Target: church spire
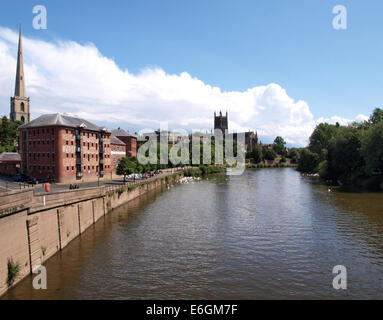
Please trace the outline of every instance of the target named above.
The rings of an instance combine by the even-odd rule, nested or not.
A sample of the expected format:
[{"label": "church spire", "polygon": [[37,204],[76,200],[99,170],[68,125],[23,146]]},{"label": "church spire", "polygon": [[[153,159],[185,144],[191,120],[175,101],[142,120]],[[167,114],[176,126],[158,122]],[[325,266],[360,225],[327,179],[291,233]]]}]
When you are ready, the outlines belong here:
[{"label": "church spire", "polygon": [[22,46],[22,41],[21,26],[19,32],[19,42],[18,47],[17,66],[16,71],[15,92],[14,97],[11,97],[10,115],[10,119],[12,122],[16,121],[20,121],[26,123],[30,122],[30,99],[26,95],[24,73],[23,57]]},{"label": "church spire", "polygon": [[24,74],[23,55],[22,50],[22,40],[21,27],[20,25],[19,32],[18,55],[17,60],[16,80],[15,87],[15,97],[19,97],[24,98],[26,97],[25,85]]}]

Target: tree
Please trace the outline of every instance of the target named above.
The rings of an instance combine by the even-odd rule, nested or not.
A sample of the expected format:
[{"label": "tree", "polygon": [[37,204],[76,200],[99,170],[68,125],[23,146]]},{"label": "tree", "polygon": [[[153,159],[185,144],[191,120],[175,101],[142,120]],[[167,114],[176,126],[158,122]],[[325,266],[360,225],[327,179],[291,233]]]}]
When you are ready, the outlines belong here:
[{"label": "tree", "polygon": [[365,173],[369,175],[375,172],[383,172],[383,121],[381,121],[366,131],[362,137],[362,141],[361,152],[365,162]]},{"label": "tree", "polygon": [[379,122],[383,121],[383,110],[379,108],[376,108],[373,112],[369,119],[370,124],[374,125],[379,123]]},{"label": "tree", "polygon": [[361,147],[360,132],[351,126],[346,127],[341,127],[334,138],[330,142],[327,157],[327,173],[328,177],[335,181],[341,180],[343,183],[350,184],[354,182],[358,178],[364,174],[363,170],[364,162],[361,153]]},{"label": "tree", "polygon": [[306,148],[301,150],[300,157],[299,156],[298,166],[297,170],[304,173],[314,173],[319,163],[319,155],[313,152]]},{"label": "tree", "polygon": [[317,125],[309,139],[309,147],[310,151],[319,155],[322,161],[323,160],[324,160],[323,154],[323,150],[327,150],[330,142],[333,137],[334,137],[336,133],[339,128],[339,126],[327,124],[328,123],[322,123],[318,125]]},{"label": "tree", "polygon": [[275,151],[273,149],[269,149],[267,148],[264,152],[264,158],[267,160],[273,160],[275,159],[277,155]]},{"label": "tree", "polygon": [[23,124],[23,123],[19,121],[11,122],[5,116],[1,118],[0,133],[0,153],[5,152],[17,152],[16,142],[18,141],[18,132],[17,128],[21,125]]},{"label": "tree", "polygon": [[299,160],[299,151],[295,148],[293,148],[289,150],[288,154],[288,158],[290,158],[292,164],[297,164]]},{"label": "tree", "polygon": [[285,146],[286,142],[284,140],[281,136],[275,137],[274,144],[273,148],[276,153],[280,155],[284,155],[285,153]]},{"label": "tree", "polygon": [[254,148],[252,152],[250,152],[250,158],[252,158],[254,162],[254,163],[258,163],[262,161],[263,159],[263,153],[262,148],[258,143]]},{"label": "tree", "polygon": [[139,171],[137,159],[136,157],[123,157],[117,167],[117,174],[119,175],[123,175],[124,177],[124,182],[125,180],[127,175],[129,175],[135,173]]}]

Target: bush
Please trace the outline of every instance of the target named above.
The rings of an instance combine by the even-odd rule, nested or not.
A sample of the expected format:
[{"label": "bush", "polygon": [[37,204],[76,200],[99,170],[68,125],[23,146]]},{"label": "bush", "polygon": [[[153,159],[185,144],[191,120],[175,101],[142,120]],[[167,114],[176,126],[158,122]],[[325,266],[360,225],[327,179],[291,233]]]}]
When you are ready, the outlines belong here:
[{"label": "bush", "polygon": [[14,263],[12,258],[10,259],[9,259],[7,264],[8,268],[8,273],[7,282],[8,286],[11,286],[14,282],[16,279],[20,271],[20,267],[19,263]]}]

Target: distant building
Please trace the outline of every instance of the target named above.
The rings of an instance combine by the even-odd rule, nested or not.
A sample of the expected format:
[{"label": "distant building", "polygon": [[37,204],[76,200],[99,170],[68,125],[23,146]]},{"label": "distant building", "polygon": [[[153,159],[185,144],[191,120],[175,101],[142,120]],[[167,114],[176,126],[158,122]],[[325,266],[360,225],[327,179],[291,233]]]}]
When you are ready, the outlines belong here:
[{"label": "distant building", "polygon": [[217,116],[215,111],[214,113],[214,129],[220,129],[223,133],[224,134],[228,129],[228,115],[226,111],[226,116],[223,116],[221,110],[218,116]]},{"label": "distant building", "polygon": [[118,165],[122,158],[126,157],[126,144],[122,141],[112,134],[111,137],[111,152],[112,158],[113,172],[116,173],[116,168],[117,170]]},{"label": "distant building", "polygon": [[137,154],[137,136],[134,135],[120,128],[114,130],[112,130],[112,134],[120,140],[125,143],[126,147],[126,156],[132,157],[133,156],[135,157]]},{"label": "distant building", "polygon": [[10,102],[10,119],[12,122],[16,121],[20,121],[26,123],[30,122],[30,98],[26,97],[25,81],[23,60],[22,45],[22,39],[21,30],[20,28],[19,35],[18,53],[17,60],[16,77],[15,86],[15,90],[14,97],[11,97]]},{"label": "distant building", "polygon": [[62,182],[69,183],[79,181],[94,181],[101,177],[111,177],[113,167],[111,155],[111,133],[104,128],[102,128],[86,120],[61,114],[47,114],[19,127],[20,134],[19,137],[20,142],[19,145],[21,156],[21,169],[22,173],[33,176],[37,178],[49,178],[53,179],[57,182]]},{"label": "distant building", "polygon": [[9,176],[17,174],[19,172],[21,163],[21,159],[20,154],[16,153],[6,152],[0,154],[0,175],[7,175]]},{"label": "distant building", "polygon": [[[245,135],[245,148],[246,152],[250,152],[254,150],[255,147],[258,143],[258,137],[257,132],[250,131],[243,133],[241,133]],[[217,116],[215,111],[214,114],[214,129],[221,129],[223,134],[228,131],[228,115],[227,111],[225,116],[223,116],[221,110],[218,116]],[[233,139],[237,140],[237,134],[239,133],[233,133]]]}]

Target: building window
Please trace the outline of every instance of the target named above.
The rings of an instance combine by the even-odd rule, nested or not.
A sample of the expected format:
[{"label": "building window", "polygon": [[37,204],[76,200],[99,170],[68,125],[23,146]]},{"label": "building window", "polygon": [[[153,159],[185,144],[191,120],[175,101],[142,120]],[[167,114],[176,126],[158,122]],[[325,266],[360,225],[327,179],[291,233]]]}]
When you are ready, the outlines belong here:
[{"label": "building window", "polygon": [[[23,102],[21,102],[21,111],[24,112],[25,110],[25,106]],[[22,117],[22,121],[24,121],[23,118],[25,117]]]},{"label": "building window", "polygon": [[66,145],[70,144],[68,143],[70,142],[66,141]]},{"label": "building window", "polygon": [[67,165],[66,170],[69,171],[69,167]]}]

